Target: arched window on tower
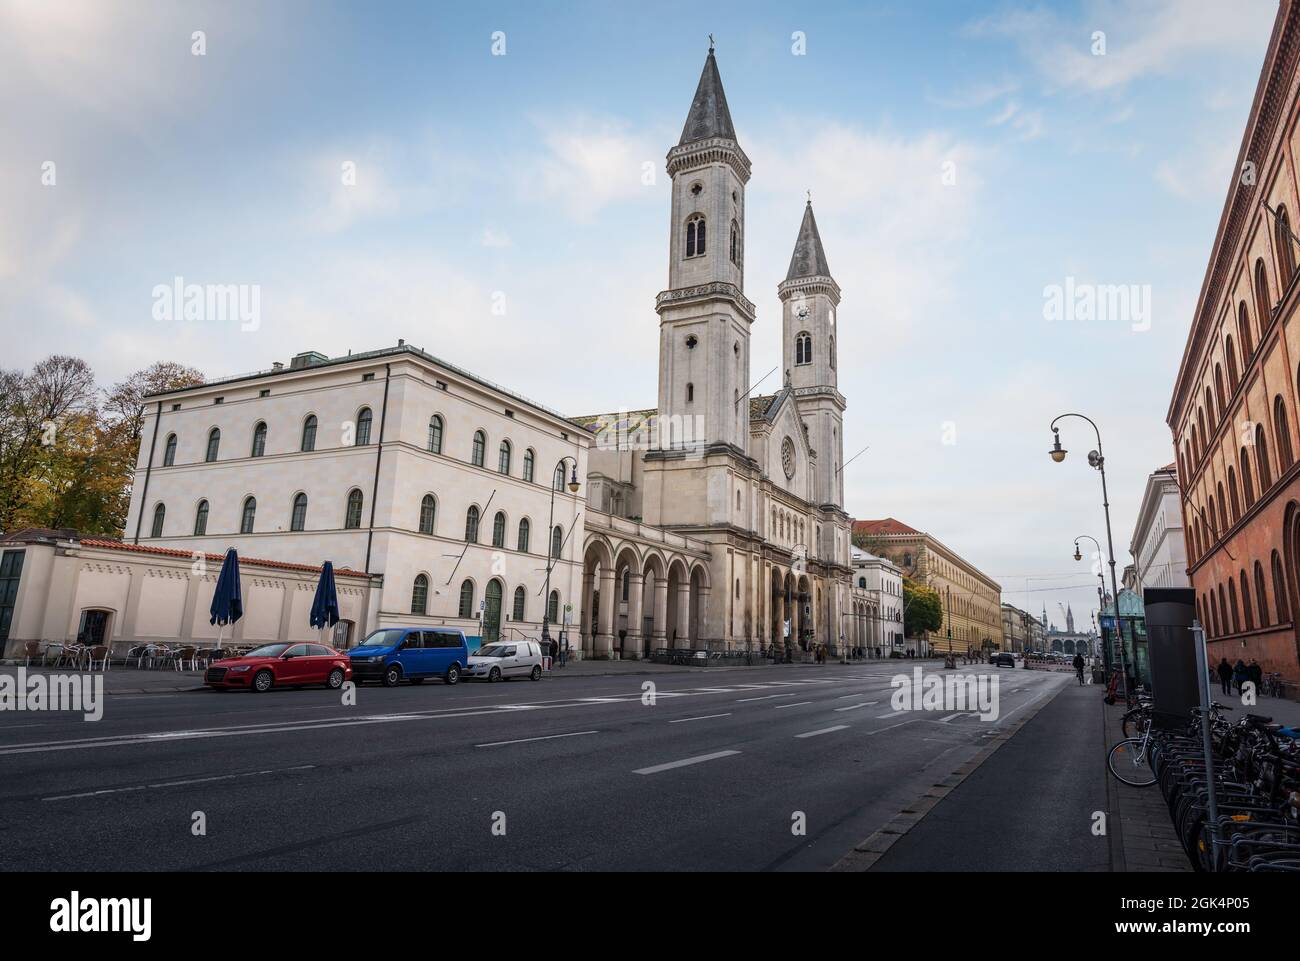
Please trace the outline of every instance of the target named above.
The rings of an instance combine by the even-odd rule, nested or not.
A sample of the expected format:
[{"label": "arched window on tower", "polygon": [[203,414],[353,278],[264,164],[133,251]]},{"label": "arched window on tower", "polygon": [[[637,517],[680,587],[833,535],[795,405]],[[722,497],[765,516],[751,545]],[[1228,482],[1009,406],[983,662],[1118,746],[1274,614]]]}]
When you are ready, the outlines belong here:
[{"label": "arched window on tower", "polygon": [[730,226],[730,258],[733,264],[740,267],[740,235],[738,223],[733,219]]},{"label": "arched window on tower", "polygon": [[832,370],[836,368],[836,346],[834,336],[829,336],[829,363]]},{"label": "arched window on tower", "polygon": [[705,255],[706,249],[706,228],[704,218],[698,214],[691,217],[686,223],[686,245],[685,256],[689,258]]},{"label": "arched window on tower", "polygon": [[796,337],[795,365],[801,365],[810,364],[812,361],[812,339],[810,334],[806,331],[802,331]]}]

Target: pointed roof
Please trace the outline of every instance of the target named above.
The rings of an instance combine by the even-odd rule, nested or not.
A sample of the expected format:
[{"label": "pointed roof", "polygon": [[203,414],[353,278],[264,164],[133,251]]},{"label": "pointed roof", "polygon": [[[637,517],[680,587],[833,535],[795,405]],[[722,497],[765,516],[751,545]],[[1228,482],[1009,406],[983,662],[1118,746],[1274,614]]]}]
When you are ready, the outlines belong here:
[{"label": "pointed roof", "polygon": [[810,200],[806,206],[798,237],[791,259],[786,279],[787,282],[803,278],[817,276],[831,277]]},{"label": "pointed roof", "polygon": [[679,142],[679,146],[713,138],[725,138],[735,141],[736,137],[712,46],[711,45]]}]

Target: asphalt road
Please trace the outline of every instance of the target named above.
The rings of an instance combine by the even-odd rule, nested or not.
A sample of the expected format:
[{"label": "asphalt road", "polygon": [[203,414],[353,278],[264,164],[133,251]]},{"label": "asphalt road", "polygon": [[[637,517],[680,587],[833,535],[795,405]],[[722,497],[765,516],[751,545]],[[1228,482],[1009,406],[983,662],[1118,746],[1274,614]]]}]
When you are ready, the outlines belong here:
[{"label": "asphalt road", "polygon": [[[889,677],[913,664],[890,662],[867,665],[787,666],[646,676],[549,678],[501,683],[361,688],[354,707],[324,689],[253,694],[209,691],[108,697],[103,720],[89,724],[74,714],[0,713],[0,869],[14,870],[820,870],[830,865],[979,750],[994,729],[1035,713],[1072,681],[1071,676],[973,666],[958,671],[996,674],[1000,682],[1000,718],[987,722],[968,714],[891,711]],[[207,834],[193,834],[194,813],[203,814]],[[1026,736],[1023,730],[994,753],[994,759]],[[655,687],[655,704],[642,703],[648,681]],[[941,848],[928,867],[949,867]]]}]

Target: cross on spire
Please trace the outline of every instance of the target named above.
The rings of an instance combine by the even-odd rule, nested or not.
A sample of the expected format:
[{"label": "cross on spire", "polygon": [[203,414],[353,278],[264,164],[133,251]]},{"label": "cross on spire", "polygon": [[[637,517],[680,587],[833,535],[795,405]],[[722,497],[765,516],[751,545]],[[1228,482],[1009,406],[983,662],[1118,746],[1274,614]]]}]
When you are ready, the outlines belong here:
[{"label": "cross on spire", "polygon": [[709,36],[709,52],[713,52],[715,44],[714,38],[711,32],[708,36]]}]

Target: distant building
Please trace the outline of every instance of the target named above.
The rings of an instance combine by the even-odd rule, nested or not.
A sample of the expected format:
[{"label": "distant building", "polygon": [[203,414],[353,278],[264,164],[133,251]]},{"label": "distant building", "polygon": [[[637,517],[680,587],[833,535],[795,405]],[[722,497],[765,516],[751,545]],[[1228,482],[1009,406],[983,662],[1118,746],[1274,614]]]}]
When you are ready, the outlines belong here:
[{"label": "distant building", "polygon": [[890,560],[899,567],[903,576],[924,584],[938,592],[943,605],[944,623],[940,631],[923,635],[919,647],[930,652],[995,650],[1003,648],[1000,585],[930,534],[915,529],[893,518],[854,522],[854,535],[867,541],[869,550]]},{"label": "distant building", "polygon": [[848,646],[874,652],[876,656],[888,656],[893,650],[904,650],[902,571],[887,559],[853,547],[851,553],[853,576],[851,595],[851,614],[844,634]]},{"label": "distant building", "polygon": [[1003,650],[1019,653],[1029,650],[1041,649],[1041,643],[1043,636],[1043,624],[1031,614],[1008,603],[1002,603],[1001,608],[1003,631]]},{"label": "distant building", "polygon": [[1126,567],[1124,586],[1138,594],[1146,587],[1173,588],[1190,586],[1187,570],[1187,557],[1176,465],[1171,463],[1155,471],[1148,477],[1129,549],[1134,559],[1131,576]]},{"label": "distant building", "polygon": [[1045,606],[1042,619],[1045,628],[1034,649],[1067,654],[1081,653],[1085,655],[1099,656],[1101,651],[1101,643],[1096,631],[1090,630],[1076,631],[1074,618],[1071,607],[1067,604],[1065,629],[1061,630],[1048,619]]}]

